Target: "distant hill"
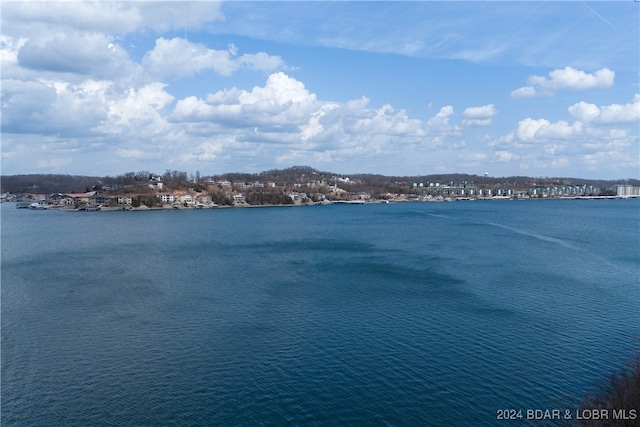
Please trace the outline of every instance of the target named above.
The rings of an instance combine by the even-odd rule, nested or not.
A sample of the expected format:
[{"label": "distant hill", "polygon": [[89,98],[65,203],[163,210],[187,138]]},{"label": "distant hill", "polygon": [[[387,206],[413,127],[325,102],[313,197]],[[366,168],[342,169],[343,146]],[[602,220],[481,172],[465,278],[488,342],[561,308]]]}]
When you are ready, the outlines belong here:
[{"label": "distant hill", "polygon": [[419,181],[427,186],[429,182],[437,182],[443,184],[467,182],[482,186],[501,186],[525,189],[532,186],[577,185],[588,184],[606,188],[623,183],[640,187],[640,180],[633,179],[625,180],[593,180],[581,178],[546,177],[542,178],[521,176],[505,177],[493,177],[455,173],[451,174],[436,174],[416,176],[388,176],[376,174],[343,174],[316,170],[308,166],[294,166],[289,168],[270,170],[258,173],[228,173],[210,176],[189,175],[185,172],[167,170],[164,174],[156,174],[146,171],[130,172],[114,177],[107,177],[44,174],[14,175],[0,177],[0,192],[5,193],[14,193],[18,194],[33,193],[45,194],[59,192],[63,193],[82,192],[100,188],[105,185],[119,185],[128,186],[135,184],[145,187],[151,176],[160,177],[169,188],[185,187],[194,181],[207,179],[250,182],[260,181],[265,182],[271,181],[288,185],[300,184],[313,181],[322,181],[331,183],[340,178],[348,177],[360,187],[383,189],[389,191],[405,187]]},{"label": "distant hill", "polygon": [[22,175],[2,176],[0,179],[0,191],[3,193],[13,193],[17,194],[30,193],[36,193],[45,194],[58,192],[67,193],[84,192],[96,185],[104,178],[83,176],[44,174],[31,174],[27,175]]}]

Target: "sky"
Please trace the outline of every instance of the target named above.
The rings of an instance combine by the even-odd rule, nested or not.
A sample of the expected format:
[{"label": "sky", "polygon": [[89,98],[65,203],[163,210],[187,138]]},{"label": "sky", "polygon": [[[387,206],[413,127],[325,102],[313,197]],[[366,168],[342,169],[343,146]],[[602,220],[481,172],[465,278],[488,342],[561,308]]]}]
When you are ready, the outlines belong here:
[{"label": "sky", "polygon": [[8,175],[32,173],[113,176],[132,171],[184,171],[204,176],[233,172],[258,172],[301,165],[338,173],[375,173],[398,176],[449,173],[488,174],[492,176],[572,177],[602,179],[640,178],[639,132],[640,120],[640,2],[631,1],[553,2],[324,1],[282,2],[139,1],[135,2],[9,1],[0,2],[1,114],[1,174]]}]

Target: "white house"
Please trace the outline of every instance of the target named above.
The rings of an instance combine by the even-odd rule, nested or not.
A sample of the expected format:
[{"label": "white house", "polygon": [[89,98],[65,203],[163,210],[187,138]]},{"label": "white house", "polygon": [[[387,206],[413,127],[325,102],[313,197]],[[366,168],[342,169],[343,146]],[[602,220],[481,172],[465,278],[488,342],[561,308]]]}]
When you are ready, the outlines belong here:
[{"label": "white house", "polygon": [[188,204],[188,205],[193,203],[193,197],[189,194],[182,194],[184,195],[180,195],[177,197],[177,201],[182,204]]},{"label": "white house", "polygon": [[162,195],[158,197],[161,198],[162,203],[165,204],[170,204],[174,202],[175,200],[174,196],[171,194],[162,194]]},{"label": "white house", "polygon": [[159,191],[163,189],[163,184],[160,177],[152,177],[149,182],[149,188]]}]

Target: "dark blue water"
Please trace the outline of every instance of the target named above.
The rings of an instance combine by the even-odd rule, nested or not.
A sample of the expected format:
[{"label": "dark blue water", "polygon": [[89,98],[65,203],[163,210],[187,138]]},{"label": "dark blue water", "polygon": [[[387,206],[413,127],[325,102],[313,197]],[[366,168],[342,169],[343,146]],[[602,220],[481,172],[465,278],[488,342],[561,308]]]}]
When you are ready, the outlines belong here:
[{"label": "dark blue water", "polygon": [[581,396],[591,391],[634,352],[640,332],[640,204],[638,200],[408,203],[384,205],[98,213],[15,210],[13,203],[1,205],[2,426],[392,425],[505,425],[495,417],[499,409],[576,409]]}]

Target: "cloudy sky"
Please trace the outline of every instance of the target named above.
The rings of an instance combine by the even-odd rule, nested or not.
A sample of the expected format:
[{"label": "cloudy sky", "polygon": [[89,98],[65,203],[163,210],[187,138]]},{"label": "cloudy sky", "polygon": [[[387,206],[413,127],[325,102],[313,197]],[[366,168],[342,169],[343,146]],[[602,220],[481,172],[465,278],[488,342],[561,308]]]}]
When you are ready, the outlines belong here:
[{"label": "cloudy sky", "polygon": [[175,2],[1,2],[1,174],[42,173],[109,175],[142,170],[161,173],[168,169],[209,174],[240,171],[249,173],[301,164],[339,173],[380,173],[390,175],[412,175],[451,172],[479,174],[577,177],[615,179],[639,177],[640,88],[639,83],[639,2],[627,1],[612,2],[321,2]]}]

